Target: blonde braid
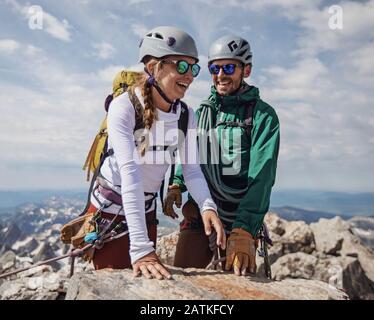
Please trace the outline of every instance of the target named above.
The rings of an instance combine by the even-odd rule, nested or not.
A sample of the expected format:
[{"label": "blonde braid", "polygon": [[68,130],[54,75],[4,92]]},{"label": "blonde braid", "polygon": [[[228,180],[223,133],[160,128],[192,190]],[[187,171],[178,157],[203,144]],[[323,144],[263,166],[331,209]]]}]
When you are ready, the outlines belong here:
[{"label": "blonde braid", "polygon": [[152,96],[151,86],[146,82],[145,82],[141,90],[144,101],[145,106],[144,108],[143,119],[146,130],[150,130],[152,126],[154,120],[158,120],[156,108],[153,103]]},{"label": "blonde braid", "polygon": [[152,93],[151,88],[147,81],[148,77],[143,73],[136,81],[134,85],[130,89],[133,94],[135,94],[135,88],[140,86],[141,92],[142,97],[143,95],[144,102],[143,121],[146,132],[144,137],[139,148],[140,153],[142,157],[145,155],[145,151],[148,149],[149,143],[149,132],[155,119],[158,120],[156,107],[154,106],[151,93]]}]

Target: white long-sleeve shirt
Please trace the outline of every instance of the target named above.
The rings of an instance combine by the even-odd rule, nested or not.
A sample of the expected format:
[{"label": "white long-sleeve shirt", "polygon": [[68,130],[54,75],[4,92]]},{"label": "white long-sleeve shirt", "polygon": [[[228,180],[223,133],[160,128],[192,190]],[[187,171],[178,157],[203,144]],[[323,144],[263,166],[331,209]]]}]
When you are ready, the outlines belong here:
[{"label": "white long-sleeve shirt", "polygon": [[[155,193],[159,191],[167,170],[170,165],[170,158],[166,151],[146,151],[144,158],[139,155],[134,142],[135,110],[129,99],[128,94],[125,93],[113,100],[110,106],[107,119],[108,131],[108,149],[113,148],[114,154],[106,158],[101,168],[101,174],[113,189],[122,195],[123,208],[114,204],[105,209],[105,212],[125,214],[129,231],[130,243],[130,257],[133,262],[153,251],[153,242],[149,240],[146,224],[144,203],[145,199],[144,192]],[[216,206],[211,197],[207,184],[197,161],[190,162],[183,160],[182,167],[186,185],[192,196],[197,203],[202,213],[208,209],[216,210]],[[175,143],[177,139],[178,120],[182,109],[179,103],[175,113],[171,112],[167,113],[157,108],[158,120],[154,121],[150,130],[149,141],[150,146],[156,145],[167,146]],[[189,154],[197,155],[196,137],[187,136],[183,145],[178,149],[183,159],[189,159]],[[189,115],[188,120],[188,129],[196,129],[196,122],[195,115],[192,109],[188,108]],[[138,87],[135,92],[144,109],[144,100]],[[96,189],[95,196],[103,203],[109,203]],[[97,207],[101,206],[92,195],[90,201]],[[148,211],[155,210],[153,205]],[[198,159],[198,156],[192,158]]]}]

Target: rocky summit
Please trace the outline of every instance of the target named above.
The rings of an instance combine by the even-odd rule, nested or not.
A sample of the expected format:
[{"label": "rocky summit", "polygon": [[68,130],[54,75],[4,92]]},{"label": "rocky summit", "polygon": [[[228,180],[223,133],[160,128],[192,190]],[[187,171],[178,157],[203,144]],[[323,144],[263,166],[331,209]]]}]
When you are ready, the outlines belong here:
[{"label": "rocky summit", "polygon": [[[214,300],[237,299],[261,299],[265,300],[296,299],[374,299],[374,254],[370,245],[362,239],[363,230],[369,230],[370,218],[353,221],[345,221],[338,217],[331,219],[322,218],[317,222],[309,224],[303,221],[286,221],[270,211],[266,216],[266,222],[274,244],[269,250],[269,258],[272,265],[272,280],[266,279],[264,275],[263,257],[257,257],[258,270],[256,276],[237,277],[228,272],[202,269],[182,269],[172,267],[178,235],[177,227],[164,228],[164,235],[158,239],[157,252],[161,260],[168,265],[173,275],[173,280],[149,280],[142,277],[134,278],[131,270],[115,270],[107,269],[96,271],[88,264],[81,260],[76,261],[74,277],[69,278],[69,268],[68,259],[49,265],[40,266],[0,280],[0,299],[52,299],[167,299],[210,299]],[[78,209],[72,205],[63,207],[43,208],[34,207],[22,213],[24,217],[23,224],[2,221],[0,231],[0,274],[24,267],[41,260],[52,258],[66,252],[69,248],[61,244],[58,238],[58,231],[64,221],[60,220],[63,211],[66,218],[70,219]],[[37,228],[38,233],[29,233]]]},{"label": "rocky summit", "polygon": [[152,300],[156,299],[169,300],[199,300],[203,299],[216,300],[238,299],[253,300],[278,300],[291,299],[295,300],[304,299],[308,300],[347,299],[347,295],[342,291],[324,282],[316,280],[294,279],[287,279],[280,281],[273,281],[258,277],[249,277],[241,278],[223,271],[207,270],[189,268],[185,269],[169,267],[173,275],[173,280],[162,280],[146,279],[142,277],[134,278],[131,270],[117,270],[107,269],[85,272],[74,275],[69,281],[66,299],[73,300],[92,300],[123,299],[130,300],[137,299]]}]

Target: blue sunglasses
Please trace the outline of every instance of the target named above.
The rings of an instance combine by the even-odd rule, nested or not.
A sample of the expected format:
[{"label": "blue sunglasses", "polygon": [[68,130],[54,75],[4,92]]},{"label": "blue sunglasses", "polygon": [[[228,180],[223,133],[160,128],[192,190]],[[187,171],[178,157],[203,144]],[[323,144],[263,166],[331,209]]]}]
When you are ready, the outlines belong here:
[{"label": "blue sunglasses", "polygon": [[212,64],[209,66],[209,70],[211,74],[218,75],[220,71],[221,68],[226,75],[230,75],[234,74],[236,67],[241,67],[241,65],[240,64],[236,64],[232,63],[230,64],[226,64],[222,65]]}]

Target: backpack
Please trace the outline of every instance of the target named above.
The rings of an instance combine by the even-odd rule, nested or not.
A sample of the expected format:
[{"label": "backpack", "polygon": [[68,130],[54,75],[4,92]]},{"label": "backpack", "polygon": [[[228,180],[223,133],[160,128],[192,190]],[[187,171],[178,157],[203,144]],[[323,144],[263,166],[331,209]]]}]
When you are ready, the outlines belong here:
[{"label": "backpack", "polygon": [[[113,149],[108,149],[107,113],[91,146],[82,169],[87,171],[87,181],[90,181],[91,172],[93,175],[89,189],[86,207],[81,214],[81,215],[85,214],[89,206],[91,193],[103,162],[108,156],[114,154]],[[135,84],[136,79],[143,73],[131,71],[123,70],[115,76],[113,83],[113,92],[107,96],[104,105],[105,111],[108,112],[112,100],[124,93],[128,92],[130,100],[135,110],[135,125],[134,132],[139,129],[144,128],[143,117],[143,108],[136,95],[131,93],[128,89]],[[178,129],[182,131],[185,137],[187,133],[188,123],[188,106],[181,100],[181,114],[178,123]],[[174,146],[154,146],[147,150],[155,151],[158,150],[170,151],[170,148],[174,156],[178,146],[181,141],[180,136],[178,140],[178,145]],[[172,184],[175,168],[174,162],[171,166],[171,172],[169,180],[169,185]],[[161,202],[163,202],[163,196],[164,180],[161,185],[160,194]]]},{"label": "backpack", "polygon": [[[83,170],[87,170],[87,181],[89,181],[91,173],[95,173],[95,172],[100,165],[101,160],[106,151],[106,144],[108,135],[107,130],[107,115],[106,115],[102,122],[99,131],[96,136],[92,144],[85,161],[83,168]],[[136,78],[141,74],[137,72],[127,71],[123,70],[117,74],[113,81],[113,92],[107,96],[104,105],[105,111],[108,112],[111,101],[115,98],[127,91],[128,88],[136,82]]]}]

